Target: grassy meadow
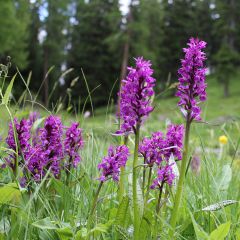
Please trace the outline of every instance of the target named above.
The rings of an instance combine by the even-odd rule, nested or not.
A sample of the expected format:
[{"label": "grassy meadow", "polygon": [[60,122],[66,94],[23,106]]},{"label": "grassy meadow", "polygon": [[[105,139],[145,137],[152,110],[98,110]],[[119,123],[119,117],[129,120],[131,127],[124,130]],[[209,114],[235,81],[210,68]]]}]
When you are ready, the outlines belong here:
[{"label": "grassy meadow", "polygon": [[[80,166],[71,172],[71,181],[69,185],[57,179],[47,177],[39,184],[35,184],[33,190],[29,192],[24,188],[19,188],[12,179],[11,172],[3,168],[0,173],[1,184],[0,193],[0,239],[58,239],[62,240],[73,239],[79,240],[86,239],[132,239],[133,233],[130,179],[134,141],[134,137],[130,136],[128,143],[131,153],[124,175],[125,195],[120,203],[118,196],[118,184],[112,181],[104,184],[99,196],[93,222],[89,228],[88,215],[95,193],[99,183],[96,179],[100,176],[97,165],[106,154],[109,145],[122,143],[122,139],[113,135],[118,127],[115,116],[115,106],[110,104],[107,108],[96,109],[93,116],[87,117],[71,114],[61,110],[56,114],[61,117],[64,124],[68,124],[72,121],[79,121],[84,133],[85,146],[81,153],[82,160]],[[207,81],[208,86],[207,91],[208,99],[203,106],[203,123],[194,123],[190,134],[190,152],[191,156],[197,155],[201,162],[196,174],[189,166],[184,193],[184,197],[179,214],[181,219],[178,223],[175,234],[177,239],[208,239],[212,240],[229,239],[240,240],[240,212],[239,203],[229,204],[215,204],[227,200],[240,200],[240,157],[237,151],[240,137],[240,84],[236,77],[231,85],[229,98],[223,98],[222,87],[213,76],[208,76]],[[155,235],[159,239],[168,239],[167,228],[172,206],[173,187],[170,192],[169,199],[164,201],[161,213],[158,217],[158,226],[154,224],[156,217],[154,212],[157,199],[157,190],[150,190],[147,203],[148,207],[144,210],[140,233],[141,239],[154,239],[153,233],[158,229]],[[178,99],[174,97],[163,98],[160,94],[154,101],[155,110],[147,120],[141,132],[141,136],[150,136],[152,132],[160,130],[165,132],[168,122],[183,123],[183,118],[177,106]],[[29,111],[38,110],[43,117],[50,114],[38,105],[31,106],[27,104],[21,108],[11,105],[7,111],[6,105],[1,105],[1,117],[0,126],[2,139],[1,143],[2,151],[1,157],[2,162],[6,154],[6,145],[4,140],[6,136],[10,119],[8,110],[14,116],[20,118],[28,116]],[[220,135],[225,135],[228,140],[226,144],[219,144]],[[215,209],[202,211],[202,209],[213,204]],[[156,88],[156,96],[161,91]],[[140,197],[140,205],[145,204]],[[143,159],[139,157],[139,164]]]}]

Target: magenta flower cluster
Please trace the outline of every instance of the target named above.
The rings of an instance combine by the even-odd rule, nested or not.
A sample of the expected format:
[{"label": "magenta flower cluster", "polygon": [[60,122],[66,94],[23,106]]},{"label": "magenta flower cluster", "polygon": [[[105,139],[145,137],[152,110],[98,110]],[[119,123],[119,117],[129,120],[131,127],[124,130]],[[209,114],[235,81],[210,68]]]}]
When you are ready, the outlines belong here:
[{"label": "magenta flower cluster", "polygon": [[184,127],[183,125],[178,125],[170,124],[167,129],[166,137],[162,132],[156,132],[152,134],[151,138],[144,138],[142,142],[139,147],[139,153],[144,157],[145,161],[145,163],[149,165],[151,167],[155,162],[157,165],[161,165],[162,161],[168,161],[171,155],[172,155],[177,159],[181,161],[182,157],[183,137]]},{"label": "magenta flower cluster", "polygon": [[178,125],[170,124],[167,129],[166,137],[162,132],[157,132],[153,133],[151,138],[144,138],[142,142],[139,147],[139,153],[144,157],[144,161],[149,167],[153,167],[154,164],[156,164],[158,171],[157,179],[155,179],[153,185],[155,189],[156,182],[162,182],[163,180],[170,185],[172,184],[172,180],[174,179],[174,175],[171,169],[173,165],[169,163],[170,158],[172,155],[175,159],[180,160],[182,159],[183,137],[184,127],[183,125]]},{"label": "magenta flower cluster", "polygon": [[79,153],[79,150],[82,149],[84,144],[82,135],[82,131],[79,127],[79,123],[72,123],[72,125],[68,128],[67,128],[65,141],[64,142],[64,149],[65,153],[69,158],[69,162],[68,160],[67,167],[68,169],[72,167],[70,166],[76,167],[78,167],[77,166],[81,160],[81,157]]},{"label": "magenta flower cluster", "polygon": [[102,171],[102,174],[100,178],[99,179],[102,183],[110,178],[111,178],[115,181],[118,181],[119,179],[120,168],[123,167],[125,167],[127,161],[130,154],[128,147],[125,145],[120,145],[120,146],[113,147],[115,146],[110,146],[108,150],[108,156],[107,156],[103,158],[101,163],[98,165],[98,169]]},{"label": "magenta flower cluster", "polygon": [[44,128],[40,129],[40,144],[39,148],[40,148],[42,153],[44,153],[44,168],[51,171],[55,177],[58,177],[60,173],[60,168],[61,162],[63,158],[63,146],[62,142],[63,126],[61,121],[59,117],[53,116],[49,116],[46,120],[44,126]]},{"label": "magenta flower cluster", "polygon": [[122,80],[122,86],[119,94],[120,100],[120,117],[122,120],[121,129],[116,133],[126,134],[130,132],[135,132],[137,125],[141,125],[142,121],[149,115],[149,113],[153,111],[153,107],[151,105],[151,98],[154,94],[153,88],[155,85],[155,80],[152,76],[153,72],[150,61],[146,61],[141,57],[135,59],[136,64],[136,68],[128,67],[129,72],[126,78]]},{"label": "magenta flower cluster", "polygon": [[[27,158],[26,157],[28,154],[30,149],[30,145],[29,141],[31,137],[31,125],[29,121],[24,119],[23,118],[20,122],[15,118],[14,118],[13,122],[14,124],[14,128],[12,122],[10,122],[8,135],[6,139],[6,142],[9,147],[12,151],[13,152],[9,152],[9,156],[6,160],[7,165],[9,165],[14,171],[15,167],[15,161],[17,161],[17,155],[18,155],[22,156],[22,160],[23,159],[21,163],[23,163],[23,160]],[[16,139],[18,143],[17,145],[15,139]],[[15,130],[15,135],[14,133]]]},{"label": "magenta flower cluster", "polygon": [[[22,119],[19,123],[17,119],[14,119],[14,128],[10,122],[8,135],[6,141],[7,145],[15,152],[18,152],[18,154],[10,152],[9,156],[6,160],[7,165],[14,169],[16,166],[16,158],[18,158],[18,165],[21,167],[26,179],[30,176],[36,181],[40,181],[48,171],[55,177],[59,178],[62,169],[69,165],[76,167],[80,160],[79,150],[83,148],[82,130],[78,127],[78,123],[74,123],[68,128],[64,127],[59,117],[50,115],[44,122],[44,127],[38,129],[34,132],[31,133],[32,124],[37,120],[37,116],[35,113],[33,118],[31,114],[28,120]],[[16,135],[14,139],[14,130],[15,128]]]},{"label": "magenta flower cluster", "polygon": [[179,79],[178,92],[177,90],[176,96],[180,97],[180,100],[178,104],[181,108],[184,114],[189,116],[190,121],[195,120],[201,120],[200,113],[201,115],[201,108],[198,106],[200,102],[206,101],[206,85],[205,81],[206,69],[204,66],[204,62],[206,59],[205,53],[201,50],[206,47],[206,42],[202,41],[198,39],[191,38],[187,48],[182,49],[185,53],[185,58],[180,61],[182,65],[178,72],[180,76]]}]

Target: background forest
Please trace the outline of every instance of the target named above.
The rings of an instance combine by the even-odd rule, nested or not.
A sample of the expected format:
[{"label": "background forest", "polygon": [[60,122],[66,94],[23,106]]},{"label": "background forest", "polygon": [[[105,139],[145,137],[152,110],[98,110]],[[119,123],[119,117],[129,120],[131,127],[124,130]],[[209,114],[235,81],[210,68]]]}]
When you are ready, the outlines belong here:
[{"label": "background forest", "polygon": [[[163,90],[172,82],[177,82],[176,74],[182,55],[182,47],[190,36],[201,38],[208,43],[207,49],[209,73],[214,73],[217,79],[222,85],[223,93],[225,97],[229,96],[229,86],[237,71],[240,60],[240,2],[236,0],[133,0],[129,1],[107,0],[30,0],[7,0],[0,3],[0,24],[1,28],[0,41],[0,59],[2,64],[7,64],[7,56],[11,57],[11,71],[15,74],[17,66],[24,80],[29,82],[29,88],[32,93],[38,94],[38,101],[42,101],[46,106],[53,105],[60,99],[71,109],[82,106],[91,92],[94,108],[108,104],[110,92],[115,102],[120,81],[126,75],[126,66],[132,64],[134,56],[142,56],[152,61],[157,83],[158,92]],[[20,95],[26,85],[19,76],[13,94]],[[73,104],[69,106],[69,98]]]}]

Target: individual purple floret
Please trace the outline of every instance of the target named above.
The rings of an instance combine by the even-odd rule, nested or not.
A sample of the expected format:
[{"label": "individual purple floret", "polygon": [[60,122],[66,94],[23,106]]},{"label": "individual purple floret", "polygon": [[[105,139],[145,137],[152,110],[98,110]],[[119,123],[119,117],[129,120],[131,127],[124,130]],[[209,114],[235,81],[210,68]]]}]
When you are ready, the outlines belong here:
[{"label": "individual purple floret", "polygon": [[80,123],[72,123],[71,127],[67,128],[65,141],[64,142],[65,153],[68,157],[69,155],[69,161],[66,165],[65,168],[66,166],[69,170],[70,166],[77,167],[78,163],[80,162],[81,158],[78,152],[79,150],[83,148],[84,144],[82,136],[82,129],[78,128],[79,124]]},{"label": "individual purple floret", "polygon": [[54,116],[50,115],[46,120],[44,126],[44,128],[40,129],[40,136],[42,148],[42,152],[44,153],[44,160],[46,168],[51,170],[55,177],[58,177],[60,172],[61,165],[61,161],[63,158],[63,150],[62,141],[63,127],[62,123],[59,117]]},{"label": "individual purple floret", "polygon": [[120,117],[123,122],[120,130],[116,132],[122,134],[127,134],[132,131],[136,132],[137,125],[141,125],[144,118],[146,118],[153,109],[151,105],[151,98],[154,94],[153,88],[155,85],[155,80],[152,76],[153,72],[150,61],[146,61],[141,56],[135,59],[136,64],[135,68],[128,67],[129,72],[126,79],[122,80],[122,86],[119,94],[120,100]]},{"label": "individual purple floret", "polygon": [[[22,119],[19,123],[17,119],[18,118],[14,118],[14,126],[13,128],[12,121],[9,125],[9,128],[8,135],[6,139],[6,142],[10,149],[12,149],[15,153],[11,153],[9,154],[9,158],[7,160],[7,164],[13,169],[15,168],[15,164],[14,162],[17,156],[16,157],[16,152],[24,159],[26,158],[26,154],[27,154],[30,148],[30,144],[29,141],[31,137],[31,125],[30,125],[28,120],[24,119]],[[17,136],[14,137],[14,129]],[[17,138],[15,142],[15,137]],[[16,143],[17,140],[17,144]]]},{"label": "individual purple floret", "polygon": [[123,145],[115,147],[111,146],[110,146],[108,150],[108,156],[104,157],[101,163],[98,165],[98,169],[101,170],[102,170],[102,174],[100,178],[98,179],[102,182],[106,181],[108,178],[113,177],[111,178],[115,181],[118,181],[119,179],[120,168],[123,167],[125,167],[127,160],[130,154],[128,147],[126,145]]},{"label": "individual purple floret", "polygon": [[160,168],[159,167],[157,174],[157,178],[153,180],[153,184],[149,187],[152,189],[158,188],[162,188],[164,183],[167,183],[170,187],[173,183],[174,178],[175,180],[175,174],[174,176],[173,170],[172,168],[173,164],[169,165],[163,166]]},{"label": "individual purple floret", "polygon": [[186,110],[186,117],[188,115],[190,121],[195,120],[201,120],[200,113],[201,115],[201,109],[197,104],[206,100],[206,85],[205,81],[206,69],[204,66],[204,62],[206,59],[206,54],[202,51],[206,46],[206,42],[202,41],[198,39],[191,38],[187,48],[182,49],[185,53],[185,58],[180,61],[182,65],[178,72],[180,76],[179,79],[178,92],[177,90],[176,96],[180,97],[180,102],[179,100],[178,105],[182,108],[184,113]]}]

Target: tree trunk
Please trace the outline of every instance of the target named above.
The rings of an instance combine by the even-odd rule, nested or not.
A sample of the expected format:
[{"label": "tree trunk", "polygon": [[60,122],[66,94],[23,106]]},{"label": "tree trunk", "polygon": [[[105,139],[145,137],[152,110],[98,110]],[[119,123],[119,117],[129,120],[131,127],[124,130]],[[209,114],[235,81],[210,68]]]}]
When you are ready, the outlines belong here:
[{"label": "tree trunk", "polygon": [[229,97],[229,82],[227,81],[225,81],[223,85],[224,91],[224,96],[225,98]]},{"label": "tree trunk", "polygon": [[48,106],[49,90],[49,85],[48,70],[48,52],[47,47],[44,47],[44,101],[46,109]]},{"label": "tree trunk", "polygon": [[[229,46],[234,52],[235,48],[235,31],[236,25],[235,18],[234,14],[232,14],[229,20],[229,29],[230,29],[228,42],[229,44]],[[234,12],[235,6],[235,0],[230,0],[230,10],[231,8]]]},{"label": "tree trunk", "polygon": [[[127,69],[128,62],[129,56],[129,36],[127,36],[127,39],[124,45],[123,56],[121,68],[120,80],[124,79],[126,77]],[[120,85],[121,87],[121,82]]]},{"label": "tree trunk", "polygon": [[[132,21],[132,2],[131,0],[129,7],[129,11],[127,15],[126,34],[126,39],[123,50],[123,55],[121,69],[120,78],[119,91],[120,91],[122,84],[122,78],[123,80],[126,76],[127,72],[127,68],[129,56],[130,41],[131,35],[131,30],[129,27],[129,25]],[[117,114],[119,117],[120,109],[120,95],[118,98],[118,107]]]}]

